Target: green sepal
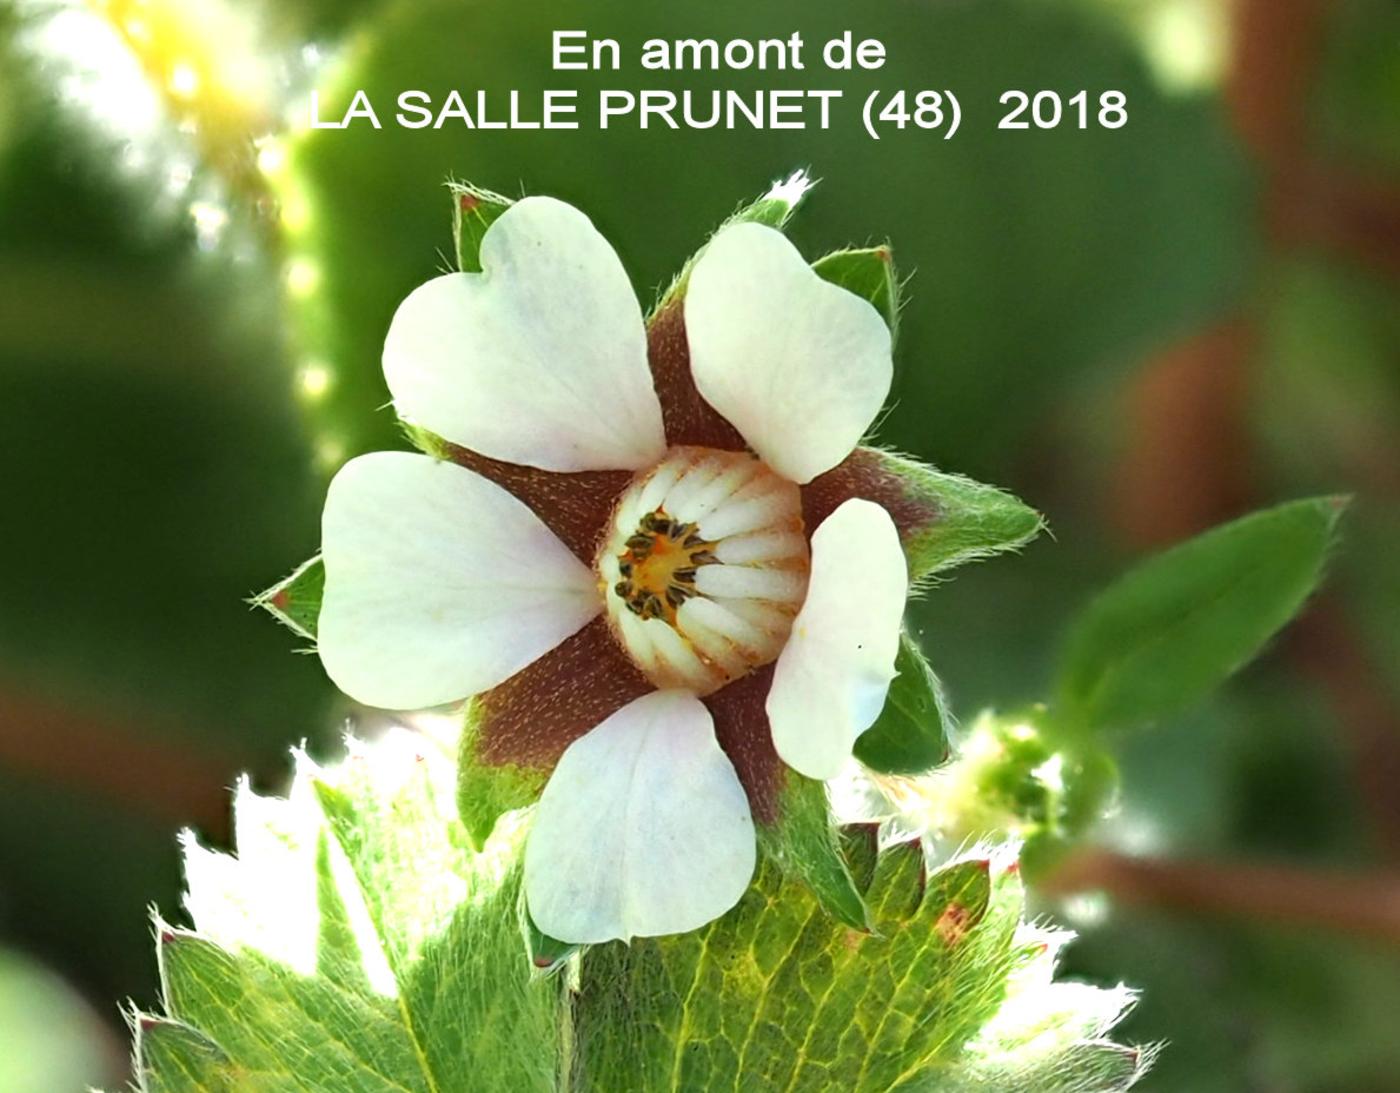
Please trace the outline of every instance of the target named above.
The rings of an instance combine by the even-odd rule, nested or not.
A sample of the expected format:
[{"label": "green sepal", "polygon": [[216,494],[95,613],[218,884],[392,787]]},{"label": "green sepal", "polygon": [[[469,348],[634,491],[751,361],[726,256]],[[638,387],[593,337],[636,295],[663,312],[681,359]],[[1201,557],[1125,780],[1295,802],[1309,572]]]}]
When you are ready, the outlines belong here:
[{"label": "green sepal", "polygon": [[785,781],[779,796],[779,813],[775,822],[757,825],[760,854],[774,861],[785,873],[801,880],[810,889],[826,912],[843,924],[857,930],[871,929],[867,907],[842,853],[824,784],[787,768],[783,774]]},{"label": "green sepal", "polygon": [[585,947],[579,944],[564,942],[543,933],[533,921],[522,893],[520,904],[520,913],[528,958],[532,966],[542,974],[553,974],[563,968],[568,960]]},{"label": "green sepal", "polygon": [[281,623],[303,638],[314,641],[324,592],[325,573],[322,557],[318,554],[300,566],[286,578],[253,598],[250,603],[265,610]]},{"label": "green sepal", "polygon": [[774,183],[766,193],[740,208],[726,220],[723,226],[729,226],[736,223],[754,223],[782,230],[816,183],[804,170],[797,170],[783,180]]},{"label": "green sepal", "polygon": [[1134,727],[1174,713],[1200,699],[1245,664],[1297,613],[1319,582],[1346,498],[1325,497],[1297,501],[1260,511],[1214,529],[1154,557],[1128,572],[1092,601],[1070,629],[1058,681],[1055,715],[1070,733]]},{"label": "green sepal", "polygon": [[421,426],[408,422],[400,421],[404,436],[422,453],[440,461],[450,461],[452,446],[443,438]]},{"label": "green sepal", "polygon": [[838,838],[841,855],[846,862],[858,891],[865,893],[870,888],[880,851],[880,824],[876,821],[841,825],[838,830]]},{"label": "green sepal", "polygon": [[480,249],[483,238],[492,224],[513,204],[512,200],[490,191],[463,183],[451,182],[449,187],[453,200],[453,229],[457,266],[462,272],[481,273]]},{"label": "green sepal", "polygon": [[827,255],[812,263],[813,270],[824,279],[849,291],[869,302],[884,318],[891,334],[892,342],[897,337],[899,312],[901,306],[899,284],[895,270],[890,245],[882,245],[874,248],[840,250]]},{"label": "green sepal", "polygon": [[457,774],[457,804],[459,817],[473,849],[481,850],[503,814],[533,804],[538,798],[548,777],[548,770],[536,770],[512,764],[497,764],[486,761],[480,753],[480,729],[477,704],[469,701],[465,713],[464,728],[460,738]]},{"label": "green sepal", "polygon": [[912,774],[925,772],[945,761],[948,755],[946,727],[948,716],[941,686],[917,644],[906,631],[902,635],[895,663],[897,675],[890,685],[884,707],[874,724],[855,741],[854,755],[864,765],[881,773]]},{"label": "green sepal", "polygon": [[[880,449],[857,449],[875,462],[874,472],[897,479],[899,497],[912,514],[902,538],[911,580],[917,581],[965,563],[1020,548],[1036,537],[1046,525],[1041,514],[1008,492],[956,474],[940,471],[919,461]],[[887,509],[896,507],[885,501]]]},{"label": "green sepal", "polygon": [[179,1022],[139,1013],[134,1020],[134,1054],[141,1080],[141,1093],[234,1093],[236,1075],[227,1056],[217,1044],[194,1029]]},{"label": "green sepal", "polygon": [[[739,223],[755,223],[782,231],[816,182],[800,169],[784,180],[776,182],[766,193],[738,209],[722,223],[718,230]],[[704,251],[702,247],[686,263],[659,298],[651,313],[652,318],[684,295],[689,276]]]}]

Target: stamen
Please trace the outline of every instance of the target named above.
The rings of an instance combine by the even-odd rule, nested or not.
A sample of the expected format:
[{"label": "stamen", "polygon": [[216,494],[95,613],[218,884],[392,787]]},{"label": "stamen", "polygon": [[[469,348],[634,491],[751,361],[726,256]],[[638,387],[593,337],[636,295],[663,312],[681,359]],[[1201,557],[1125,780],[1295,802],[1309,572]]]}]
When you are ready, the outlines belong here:
[{"label": "stamen", "polygon": [[806,591],[808,556],[798,489],[748,453],[682,447],[671,450],[661,464],[638,476],[619,502],[612,522],[613,534],[600,550],[597,566],[615,636],[644,673],[659,687],[684,687],[706,695],[775,658],[780,651]]},{"label": "stamen", "polygon": [[695,524],[684,524],[669,517],[664,511],[656,510],[643,515],[638,522],[639,532],[626,540],[624,552],[617,557],[617,568],[623,579],[613,586],[614,593],[627,602],[629,609],[645,618],[660,617],[675,626],[677,609],[694,593],[696,576],[700,565],[714,564],[716,558]]}]

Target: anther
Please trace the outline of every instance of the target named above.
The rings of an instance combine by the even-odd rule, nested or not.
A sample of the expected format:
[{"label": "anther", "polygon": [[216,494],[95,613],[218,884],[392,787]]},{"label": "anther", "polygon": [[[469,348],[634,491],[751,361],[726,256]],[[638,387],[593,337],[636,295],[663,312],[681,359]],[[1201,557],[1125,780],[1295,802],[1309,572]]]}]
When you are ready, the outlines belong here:
[{"label": "anther", "polygon": [[[645,626],[630,621],[614,627],[615,635],[650,680],[662,687],[684,686],[705,694],[776,658],[801,599],[801,588],[755,599],[752,613],[736,610],[739,620],[730,626],[728,613],[707,608],[698,575],[702,566],[726,566],[719,556],[719,541],[731,536],[775,534],[776,556],[762,550],[752,561],[735,561],[742,570],[779,570],[803,580],[809,560],[802,531],[801,496],[796,487],[783,481],[748,454],[679,447],[654,472],[638,477],[619,501],[612,526],[617,529],[600,548],[597,565],[611,619],[620,624],[629,612]],[[708,486],[727,474],[734,488],[722,499]],[[707,537],[704,528],[730,528],[729,536]],[[663,640],[658,623],[669,626],[675,635]],[[658,475],[664,471],[673,481],[663,490]],[[743,546],[735,555],[742,560],[753,551]],[[645,510],[640,502],[643,495],[652,499]],[[723,581],[715,581],[715,589],[730,587]]]}]

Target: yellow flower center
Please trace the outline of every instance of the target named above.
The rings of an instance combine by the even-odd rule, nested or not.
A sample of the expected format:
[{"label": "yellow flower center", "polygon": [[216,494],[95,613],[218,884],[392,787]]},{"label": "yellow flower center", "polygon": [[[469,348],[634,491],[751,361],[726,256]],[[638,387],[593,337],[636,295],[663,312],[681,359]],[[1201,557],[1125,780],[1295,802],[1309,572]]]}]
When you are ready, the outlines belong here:
[{"label": "yellow flower center", "polygon": [[678,609],[696,593],[696,582],[699,566],[718,563],[711,541],[702,538],[697,524],[673,520],[662,509],[644,515],[639,522],[638,532],[627,540],[625,550],[618,556],[618,568],[622,578],[613,589],[632,612],[643,619],[662,618],[676,626]]},{"label": "yellow flower center", "polygon": [[778,657],[806,591],[809,562],[798,488],[750,454],[693,447],[671,449],[658,465],[638,475],[618,502],[596,565],[614,635],[638,666],[658,688],[682,687],[706,695]]}]

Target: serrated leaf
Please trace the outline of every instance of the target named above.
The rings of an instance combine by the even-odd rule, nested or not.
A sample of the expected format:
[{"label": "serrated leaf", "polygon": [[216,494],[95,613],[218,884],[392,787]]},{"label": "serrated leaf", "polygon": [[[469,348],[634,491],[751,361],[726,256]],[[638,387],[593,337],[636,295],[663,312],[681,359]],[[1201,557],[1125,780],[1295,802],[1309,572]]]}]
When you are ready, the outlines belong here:
[{"label": "serrated leaf", "polygon": [[347,761],[324,771],[302,756],[288,800],[266,799],[241,787],[235,816],[240,858],[214,854],[187,840],[190,912],[198,933],[161,928],[160,956],[166,1016],[196,1029],[222,1052],[244,1087],[422,1091],[437,1093],[460,1087],[459,1075],[470,1074],[488,1088],[553,1090],[560,1065],[561,986],[532,977],[519,916],[521,824],[504,827],[482,853],[474,853],[454,808],[453,744],[397,729],[371,749],[354,743]]},{"label": "serrated leaf", "polygon": [[[999,1004],[1013,963],[1012,933],[1019,918],[1019,894],[992,899],[986,862],[962,862],[925,879],[918,849],[903,848],[883,854],[870,890],[871,908],[883,928],[881,935],[850,932],[824,915],[811,896],[767,865],[741,904],[717,923],[692,934],[591,950],[584,961],[577,1001],[581,1088],[593,1091],[626,1088],[718,1091],[760,1089],[884,1091],[903,1076],[955,1058],[969,1036]],[[632,1036],[606,1037],[588,1034],[613,1013],[628,1014]],[[638,1019],[635,999],[656,999],[643,1021]]]},{"label": "serrated leaf", "polygon": [[812,263],[813,270],[825,280],[844,288],[869,302],[885,319],[893,338],[897,335],[900,304],[898,279],[895,272],[891,248],[887,244],[873,248],[841,250],[827,255]]},{"label": "serrated leaf", "polygon": [[335,872],[332,838],[327,830],[323,829],[318,832],[316,855],[316,904],[319,920],[316,953],[316,969],[318,974],[343,987],[361,990],[371,989],[371,985],[365,971],[366,955],[361,949],[354,924],[339,887],[340,881]]},{"label": "serrated leaf", "polygon": [[493,192],[467,184],[453,182],[449,186],[453,199],[453,229],[457,267],[461,272],[481,273],[480,251],[481,242],[490,226],[513,204],[511,200]]},{"label": "serrated leaf", "polygon": [[1346,500],[1330,497],[1293,502],[1246,516],[1162,553],[1127,573],[1096,598],[1073,625],[1064,653],[1058,686],[1059,713],[1069,727],[1082,730],[1126,728],[1169,715],[1200,699],[1253,657],[1295,615],[1318,584]]},{"label": "serrated leaf", "polygon": [[191,1027],[177,1022],[139,1014],[136,1019],[135,1059],[140,1070],[141,1093],[234,1093],[236,1075],[225,1053],[211,1040]]},{"label": "serrated leaf", "polygon": [[302,637],[314,641],[324,592],[325,570],[319,553],[301,565],[287,578],[255,597],[252,602],[267,611],[280,622]]},{"label": "serrated leaf", "polygon": [[1150,1051],[1106,1041],[1080,1041],[1053,1053],[1029,1052],[1027,1059],[1019,1059],[1014,1055],[989,1058],[954,1075],[939,1076],[898,1088],[913,1093],[1051,1093],[1120,1093],[1134,1085],[1150,1066],[1153,1055]]},{"label": "serrated leaf", "polygon": [[854,756],[866,766],[883,773],[914,774],[929,770],[946,760],[948,752],[946,727],[947,715],[941,686],[917,644],[907,633],[902,634],[895,665],[898,674],[890,686],[882,712],[872,726],[856,740]]},{"label": "serrated leaf", "polygon": [[1059,952],[1073,935],[1027,926],[1020,932],[1031,958],[1012,975],[1006,1002],[969,1043],[963,1061],[935,1081],[913,1084],[906,1088],[941,1093],[970,1093],[994,1090],[998,1093],[1116,1093],[1134,1084],[1150,1066],[1157,1049],[1124,1046],[1108,1039],[1108,1033],[1136,1003],[1136,993],[1123,986],[1102,990],[1079,982],[1053,980]]},{"label": "serrated leaf", "polygon": [[[929,873],[921,847],[911,842],[876,854],[868,836],[855,846],[873,930],[853,930],[826,913],[807,878],[767,851],[753,886],[731,913],[690,934],[590,947],[568,961],[572,982],[531,972],[524,944],[562,964],[572,949],[537,935],[524,912],[519,873],[525,828],[519,815],[502,822],[483,853],[473,853],[453,812],[450,751],[427,736],[396,730],[371,747],[352,742],[349,760],[325,770],[301,756],[288,800],[263,799],[241,786],[236,811],[240,858],[215,855],[188,841],[193,932],[159,927],[164,1016],[137,1019],[139,1075],[146,1093],[295,1089],[454,1093],[467,1090],[812,1090],[962,1089],[988,1065],[1015,1058],[1017,1071],[1073,1078],[1065,1048],[1101,1036],[1124,1006],[1115,994],[1085,987],[1038,1002],[1035,992],[1050,985],[1045,944],[1023,937],[1022,895],[1016,876],[975,857]],[[830,839],[821,784],[810,783],[797,800],[822,821],[787,832]],[[1099,1073],[1096,1053],[1081,1062],[1085,1075]],[[1046,1071],[1047,1042],[1059,1061]]]},{"label": "serrated leaf", "polygon": [[297,1081],[313,1089],[355,1089],[373,1093],[409,1090],[427,1093],[433,1088],[418,1058],[414,1040],[394,999],[372,998],[339,987],[325,979],[300,975],[286,966],[251,952],[234,954],[194,934],[167,931],[160,948],[162,995],[170,1015],[195,1027],[215,1042],[246,1081],[268,1083]]},{"label": "serrated leaf", "polygon": [[[519,829],[504,832],[496,850],[474,855],[454,810],[455,785],[450,764],[431,741],[423,741],[406,775],[384,771],[366,756],[348,763],[336,786],[319,782],[316,789],[331,827],[350,865],[398,991],[423,1066],[438,1089],[451,1087],[457,1075],[474,1074],[488,1085],[521,1090],[551,1088],[557,1068],[559,1003],[557,983],[531,983],[518,918],[520,891]],[[391,784],[402,778],[402,789],[385,791],[386,773]]]},{"label": "serrated leaf", "polygon": [[867,892],[872,881],[880,847],[880,824],[876,822],[858,822],[842,824],[838,830],[839,847],[857,889],[861,893]]}]

